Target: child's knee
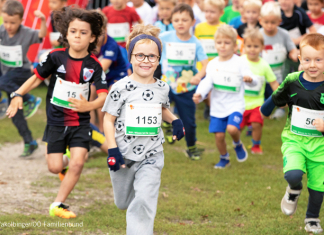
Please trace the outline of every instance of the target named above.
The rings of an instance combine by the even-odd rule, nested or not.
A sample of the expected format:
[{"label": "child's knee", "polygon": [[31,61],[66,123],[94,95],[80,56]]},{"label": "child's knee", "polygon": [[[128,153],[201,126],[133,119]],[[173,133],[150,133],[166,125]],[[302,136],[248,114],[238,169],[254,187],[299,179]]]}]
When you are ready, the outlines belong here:
[{"label": "child's knee", "polygon": [[115,205],[116,205],[118,209],[122,210],[126,210],[128,207],[129,203],[127,203],[127,201],[120,198],[115,198]]},{"label": "child's knee", "polygon": [[53,165],[55,166],[51,165],[48,165],[48,169],[51,173],[56,174],[60,173],[63,169],[63,167],[58,165]]},{"label": "child's knee", "polygon": [[239,129],[236,127],[232,125],[228,125],[227,127],[227,131],[230,135],[234,135],[239,133]]},{"label": "child's knee", "polygon": [[295,185],[301,182],[302,181],[302,177],[304,173],[303,171],[299,170],[290,170],[285,173],[284,177],[289,184],[291,185]]},{"label": "child's knee", "polygon": [[225,133],[219,132],[218,131],[215,135],[216,141],[220,142],[225,140]]}]

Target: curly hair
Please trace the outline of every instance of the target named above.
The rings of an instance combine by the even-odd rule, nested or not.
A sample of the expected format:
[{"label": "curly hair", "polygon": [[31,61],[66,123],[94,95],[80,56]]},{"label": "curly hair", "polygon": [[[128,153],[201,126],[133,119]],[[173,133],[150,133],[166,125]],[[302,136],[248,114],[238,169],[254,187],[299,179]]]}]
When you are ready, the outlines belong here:
[{"label": "curly hair", "polygon": [[55,28],[62,34],[58,40],[65,47],[69,47],[67,36],[69,26],[70,22],[74,21],[76,19],[89,23],[90,25],[92,35],[95,36],[95,41],[89,44],[88,51],[90,53],[95,51],[97,43],[98,38],[102,33],[102,31],[104,20],[101,14],[97,12],[85,10],[78,7],[70,6],[66,7],[59,11],[54,11],[54,18],[53,16]]}]

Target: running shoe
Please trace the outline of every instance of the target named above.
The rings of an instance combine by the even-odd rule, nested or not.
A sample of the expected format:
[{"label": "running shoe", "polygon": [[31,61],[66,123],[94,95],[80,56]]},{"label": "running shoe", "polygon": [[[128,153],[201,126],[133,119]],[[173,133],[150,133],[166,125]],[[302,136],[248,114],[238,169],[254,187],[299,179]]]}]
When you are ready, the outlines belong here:
[{"label": "running shoe", "polygon": [[38,145],[36,141],[34,139],[33,141],[27,144],[25,144],[23,153],[19,156],[25,158],[30,156],[38,147]]},{"label": "running shoe", "polygon": [[246,136],[252,136],[252,126],[248,126],[248,128],[246,132]]},{"label": "running shoe", "polygon": [[245,148],[243,144],[241,143],[235,147],[234,148],[234,149],[236,153],[237,160],[238,162],[242,162],[246,161],[248,157],[248,153]]},{"label": "running shoe", "polygon": [[215,164],[214,168],[217,169],[223,169],[229,166],[230,166],[230,162],[229,157],[225,158],[220,158],[220,161],[216,164]]},{"label": "running shoe", "polygon": [[204,149],[199,149],[195,146],[193,147],[189,147],[186,151],[186,153],[185,151],[187,157],[188,157],[192,160],[199,160],[201,159],[202,151],[203,153]]},{"label": "running shoe", "polygon": [[8,106],[8,100],[6,98],[2,98],[2,100],[0,102],[0,119],[2,119],[6,117],[6,113]]},{"label": "running shoe", "polygon": [[316,219],[314,218],[306,218],[304,221],[305,225],[306,224],[305,228],[306,232],[316,234],[322,233],[323,231],[322,227],[321,229],[320,221],[317,217]]},{"label": "running shoe", "polygon": [[301,193],[301,189],[299,190],[292,190],[288,185],[284,196],[282,199],[281,204],[281,208],[282,212],[286,215],[292,215],[296,212],[298,199]]},{"label": "running shoe", "polygon": [[23,110],[25,119],[29,119],[30,118],[35,114],[38,109],[40,104],[41,104],[42,100],[40,97],[36,97],[32,96],[33,97],[29,100],[25,102],[24,102],[23,106]]},{"label": "running shoe", "polygon": [[263,154],[262,147],[259,145],[254,145],[251,149],[251,153],[254,154],[258,154],[262,155]]},{"label": "running shoe", "polygon": [[174,144],[175,142],[175,140],[173,140],[173,133],[172,124],[165,122],[163,122],[162,127],[164,127],[166,130],[165,139],[168,144]]},{"label": "running shoe", "polygon": [[76,216],[73,212],[68,210],[69,206],[65,205],[62,203],[58,206],[54,206],[56,205],[51,204],[49,211],[50,216],[55,217],[59,217],[67,219],[71,218],[75,218]]},{"label": "running shoe", "polygon": [[[58,174],[60,181],[64,181],[63,180],[69,168],[69,166],[67,166]],[[70,153],[69,149],[66,149],[66,153],[62,156],[64,157],[64,156],[68,158],[69,160],[70,158]]]},{"label": "running shoe", "polygon": [[277,108],[273,115],[272,114],[271,119],[279,119],[285,116],[285,110],[280,108]]}]

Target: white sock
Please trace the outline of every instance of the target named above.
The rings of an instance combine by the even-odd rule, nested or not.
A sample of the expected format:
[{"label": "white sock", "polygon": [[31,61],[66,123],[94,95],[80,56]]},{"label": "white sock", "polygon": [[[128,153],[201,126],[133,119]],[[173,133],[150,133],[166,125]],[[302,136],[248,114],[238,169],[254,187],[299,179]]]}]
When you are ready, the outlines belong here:
[{"label": "white sock", "polygon": [[69,158],[65,155],[63,155],[63,168],[66,168],[69,164]]},{"label": "white sock", "polygon": [[62,203],[60,202],[53,202],[52,205],[54,206],[58,206]]}]

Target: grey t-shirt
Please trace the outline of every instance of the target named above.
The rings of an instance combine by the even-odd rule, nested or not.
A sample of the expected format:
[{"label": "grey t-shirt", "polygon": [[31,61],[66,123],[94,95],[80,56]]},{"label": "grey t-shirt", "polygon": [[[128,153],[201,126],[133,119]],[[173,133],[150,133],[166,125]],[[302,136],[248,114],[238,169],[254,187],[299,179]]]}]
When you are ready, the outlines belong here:
[{"label": "grey t-shirt", "polygon": [[125,125],[126,103],[137,104],[135,103],[144,104],[162,104],[162,108],[169,108],[170,105],[168,96],[170,87],[165,82],[158,80],[152,84],[142,84],[135,81],[126,76],[126,77],[120,80],[113,85],[107,97],[104,105],[102,111],[117,117],[115,123],[116,130],[115,135],[116,142],[124,158],[134,161],[140,161],[153,155],[158,152],[164,151],[163,150],[164,137],[162,129],[157,136],[139,136],[125,135]]},{"label": "grey t-shirt", "polygon": [[[264,48],[262,54],[263,59],[265,59],[269,64],[276,76],[278,82],[281,83],[283,80],[282,74],[283,70],[283,63],[287,56],[290,51],[296,48],[295,44],[294,43],[291,39],[288,33],[288,31],[282,28],[278,27],[278,31],[277,34],[271,37],[266,35],[263,28],[259,29],[262,34],[264,38]],[[274,56],[266,56],[272,54]]]},{"label": "grey t-shirt", "polygon": [[[38,37],[39,31],[40,30],[34,30],[30,28],[26,27],[22,25],[19,28],[17,32],[13,37],[9,38],[9,36],[3,25],[1,25],[0,28],[0,40],[1,40],[0,44],[6,46],[14,46],[21,45],[22,49],[22,55],[23,61],[22,68],[30,69],[31,64],[27,57],[27,53],[30,46],[33,44],[42,42],[42,39]],[[1,63],[1,66],[2,74],[5,74],[9,71],[14,69],[16,68],[10,67],[9,67]],[[2,53],[1,50],[0,53]]]}]

